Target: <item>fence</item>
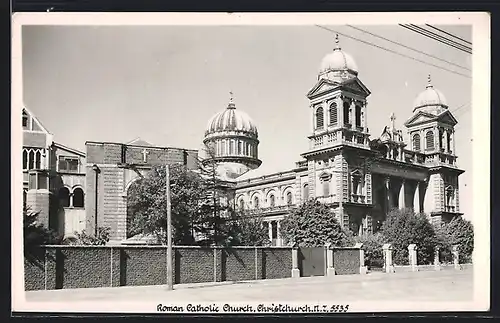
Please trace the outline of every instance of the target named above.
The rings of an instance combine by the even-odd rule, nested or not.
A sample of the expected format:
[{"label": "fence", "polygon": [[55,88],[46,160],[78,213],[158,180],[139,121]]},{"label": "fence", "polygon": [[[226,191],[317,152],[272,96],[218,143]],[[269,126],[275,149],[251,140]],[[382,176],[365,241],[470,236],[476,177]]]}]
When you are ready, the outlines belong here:
[{"label": "fence", "polygon": [[[163,246],[45,246],[31,252],[25,256],[25,290],[32,290],[126,286],[149,285],[161,285],[167,283],[167,248]],[[291,247],[242,247],[224,248],[175,246],[173,250],[174,284],[193,283],[284,278],[291,277],[292,260]]]}]

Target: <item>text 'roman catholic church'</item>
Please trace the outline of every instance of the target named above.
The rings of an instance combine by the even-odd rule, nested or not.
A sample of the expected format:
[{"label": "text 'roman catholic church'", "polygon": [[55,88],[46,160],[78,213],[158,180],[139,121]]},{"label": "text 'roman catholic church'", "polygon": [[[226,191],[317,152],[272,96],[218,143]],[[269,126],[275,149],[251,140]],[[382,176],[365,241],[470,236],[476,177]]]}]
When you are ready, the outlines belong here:
[{"label": "text 'roman catholic church'", "polygon": [[[341,49],[337,38],[335,48],[322,59],[316,83],[307,94],[309,101],[311,131],[308,135],[310,145],[294,169],[258,177],[252,177],[252,171],[261,165],[258,155],[259,140],[257,126],[246,113],[238,109],[231,96],[228,106],[209,120],[203,141],[212,155],[202,157],[217,161],[219,175],[227,181],[234,192],[234,205],[251,213],[263,215],[269,227],[269,235],[275,246],[282,243],[279,234],[280,221],[288,214],[290,209],[313,197],[330,206],[341,225],[357,234],[377,231],[390,209],[412,207],[418,212],[425,212],[435,224],[461,215],[459,208],[459,175],[464,172],[456,166],[454,126],[458,123],[449,110],[444,95],[432,85],[430,75],[424,88],[413,103],[413,114],[404,124],[410,142],[404,142],[402,130],[395,128],[395,115],[391,115],[391,126],[385,127],[379,138],[371,140],[368,126],[370,110],[367,104],[370,91],[361,81],[355,61],[350,55]],[[25,202],[46,212],[45,218],[62,233],[68,234],[83,229],[93,232],[96,226],[110,226],[112,242],[119,242],[128,238],[127,193],[131,184],[154,165],[169,163],[182,163],[192,170],[197,167],[198,151],[176,148],[160,147],[138,140],[129,143],[87,142],[85,154],[52,142],[52,136],[41,126],[38,132],[47,136],[35,147],[30,140],[37,131],[26,128],[23,114],[24,141],[23,148],[23,169],[25,173]],[[73,181],[78,189],[85,187],[84,196],[75,201]],[[49,200],[59,200],[59,207],[49,208]],[[36,162],[36,151],[43,153],[43,163]],[[48,178],[49,184],[38,185],[40,178]],[[70,160],[73,164],[66,162],[64,151]],[[37,119],[25,109],[23,113]]]}]

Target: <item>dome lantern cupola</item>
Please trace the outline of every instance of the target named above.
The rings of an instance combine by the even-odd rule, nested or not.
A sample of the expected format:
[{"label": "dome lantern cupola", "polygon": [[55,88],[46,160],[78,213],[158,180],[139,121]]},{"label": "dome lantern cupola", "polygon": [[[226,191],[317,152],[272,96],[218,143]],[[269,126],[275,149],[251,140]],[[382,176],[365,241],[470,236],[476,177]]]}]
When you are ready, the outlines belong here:
[{"label": "dome lantern cupola", "polygon": [[218,169],[219,175],[231,179],[235,179],[250,170],[259,167],[261,162],[258,158],[258,131],[252,119],[243,111],[237,109],[231,91],[229,102],[226,108],[213,116],[208,122],[203,142],[206,150],[203,163],[214,162],[218,165]]},{"label": "dome lantern cupola", "polygon": [[322,60],[319,72],[318,79],[325,78],[330,79],[336,81],[341,81],[345,79],[349,79],[358,76],[358,69],[357,65],[352,56],[341,49],[339,42],[338,35],[336,35],[335,42],[335,47],[332,52],[326,55]]},{"label": "dome lantern cupola", "polygon": [[425,90],[420,93],[415,100],[413,106],[413,112],[422,111],[433,114],[440,114],[443,110],[448,109],[447,102],[444,94],[433,86],[431,80],[431,76],[429,73],[428,78],[428,83],[426,86]]}]

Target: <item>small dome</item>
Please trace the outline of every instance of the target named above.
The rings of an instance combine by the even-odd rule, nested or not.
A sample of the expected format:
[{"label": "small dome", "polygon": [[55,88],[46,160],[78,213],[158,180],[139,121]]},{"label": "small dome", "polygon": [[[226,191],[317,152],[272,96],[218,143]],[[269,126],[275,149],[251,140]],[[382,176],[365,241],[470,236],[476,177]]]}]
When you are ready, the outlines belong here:
[{"label": "small dome", "polygon": [[418,95],[413,104],[414,110],[419,108],[431,106],[432,107],[438,106],[439,107],[447,107],[447,102],[445,97],[443,93],[437,89],[436,90],[431,83],[430,75],[428,79],[428,84],[425,90]]},{"label": "small dome", "polygon": [[230,101],[227,108],[213,116],[209,121],[206,129],[205,136],[216,133],[223,132],[238,132],[249,135],[256,138],[258,135],[257,127],[255,125],[253,121],[245,112],[236,109],[232,99],[232,97]]},{"label": "small dome", "polygon": [[348,70],[353,72],[353,73],[357,74],[358,70],[357,64],[355,62],[352,56],[341,49],[338,44],[338,34],[336,40],[336,48],[330,53],[325,56],[321,62],[320,73],[323,73],[327,71],[344,71]]}]

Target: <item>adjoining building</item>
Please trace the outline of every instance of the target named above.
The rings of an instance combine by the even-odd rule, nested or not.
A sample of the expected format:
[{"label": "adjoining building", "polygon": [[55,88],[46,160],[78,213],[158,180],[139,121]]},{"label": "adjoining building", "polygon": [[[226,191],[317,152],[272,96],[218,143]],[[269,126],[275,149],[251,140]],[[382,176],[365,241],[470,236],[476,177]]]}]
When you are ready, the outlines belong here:
[{"label": "adjoining building", "polygon": [[[323,58],[316,83],[308,93],[311,131],[308,135],[310,146],[301,156],[294,169],[258,177],[252,175],[261,164],[258,155],[259,138],[256,125],[246,113],[237,109],[232,97],[227,107],[209,120],[203,141],[209,152],[200,152],[200,157],[217,162],[219,176],[227,181],[234,191],[234,205],[252,214],[259,214],[265,217],[273,244],[278,245],[282,243],[279,233],[280,222],[290,210],[308,199],[314,198],[329,206],[343,227],[351,229],[355,235],[377,231],[390,209],[409,207],[429,215],[434,224],[462,215],[459,209],[459,177],[464,171],[458,168],[455,147],[455,126],[457,121],[449,110],[444,95],[432,85],[430,75],[424,90],[416,98],[413,104],[413,114],[404,124],[410,143],[403,140],[403,130],[395,128],[395,114],[390,117],[391,125],[384,128],[380,136],[371,141],[368,123],[369,108],[366,101],[371,92],[361,81],[355,59],[340,48],[337,38],[335,49]],[[78,173],[62,177],[62,185],[68,188],[74,210],[74,190],[78,185],[75,178],[81,178],[85,192],[85,228],[92,230],[99,224],[112,227],[112,240],[117,242],[127,238],[128,223],[126,202],[127,190],[138,177],[156,164],[181,163],[193,169],[197,166],[198,154],[196,150],[158,147],[139,141],[127,144],[87,142],[87,154],[72,151],[79,159]],[[61,185],[51,185],[59,170],[50,159],[40,164],[43,170],[53,170],[56,174],[50,185],[29,184],[27,201],[32,204],[51,194],[56,194],[63,202],[67,192],[60,193]],[[27,135],[25,142],[29,165],[31,149],[40,149],[40,154],[51,149],[69,154],[71,150],[51,142],[51,137],[47,134],[45,141],[40,139],[37,147]],[[43,171],[33,170],[37,182]],[[59,214],[57,219],[69,218]]]}]

